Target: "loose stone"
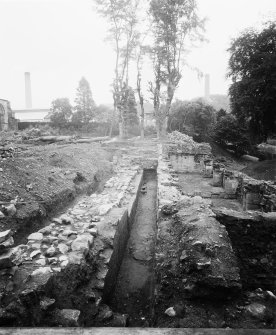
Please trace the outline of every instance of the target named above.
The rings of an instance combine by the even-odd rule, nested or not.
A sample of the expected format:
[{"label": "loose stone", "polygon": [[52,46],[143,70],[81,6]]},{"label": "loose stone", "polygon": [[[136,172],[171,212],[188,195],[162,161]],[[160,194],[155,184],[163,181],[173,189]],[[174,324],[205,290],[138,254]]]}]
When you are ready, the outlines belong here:
[{"label": "loose stone", "polygon": [[59,243],[57,247],[62,254],[66,254],[68,252],[69,248],[66,244],[62,243]]},{"label": "loose stone", "polygon": [[175,317],[176,315],[176,310],[175,312],[174,307],[169,307],[171,308],[166,309],[165,314],[166,314],[171,317]]},{"label": "loose stone", "polygon": [[63,224],[67,224],[67,225],[69,224],[73,224],[73,219],[69,216],[64,214],[64,215],[61,216],[60,219]]},{"label": "loose stone", "polygon": [[51,247],[47,249],[45,254],[47,255],[45,256],[51,257],[55,255],[56,254],[56,250],[52,245]]},{"label": "loose stone", "polygon": [[43,240],[43,234],[41,233],[33,233],[28,236],[28,240],[40,241]]},{"label": "loose stone", "polygon": [[30,257],[33,258],[42,253],[41,252],[40,250],[33,250],[35,251],[31,252]]},{"label": "loose stone", "polygon": [[5,230],[7,231],[0,232],[0,243],[1,243],[8,239],[11,235],[11,230]]}]

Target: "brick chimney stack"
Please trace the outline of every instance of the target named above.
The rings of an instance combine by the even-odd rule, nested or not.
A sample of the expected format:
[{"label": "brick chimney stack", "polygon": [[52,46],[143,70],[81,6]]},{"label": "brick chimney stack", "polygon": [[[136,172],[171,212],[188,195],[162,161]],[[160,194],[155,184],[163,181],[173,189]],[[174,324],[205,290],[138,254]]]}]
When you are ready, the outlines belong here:
[{"label": "brick chimney stack", "polygon": [[25,108],[28,109],[32,109],[32,100],[31,87],[31,83],[30,72],[25,72]]}]

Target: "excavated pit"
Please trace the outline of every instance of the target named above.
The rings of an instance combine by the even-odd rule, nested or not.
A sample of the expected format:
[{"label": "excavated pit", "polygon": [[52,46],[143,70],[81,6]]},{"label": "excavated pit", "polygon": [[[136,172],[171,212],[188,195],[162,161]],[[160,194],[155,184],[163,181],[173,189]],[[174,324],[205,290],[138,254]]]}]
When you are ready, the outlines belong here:
[{"label": "excavated pit", "polygon": [[226,210],[215,209],[217,220],[226,228],[232,243],[233,248],[238,258],[238,261],[243,289],[248,290],[254,290],[260,288],[274,292],[276,289],[276,234],[275,215],[271,216],[269,213],[259,214],[251,214],[236,212],[230,212]]},{"label": "excavated pit", "polygon": [[[12,285],[9,277],[4,285],[12,290],[12,294],[7,291],[2,301],[0,318],[4,325],[34,326],[135,327],[196,328],[273,328],[275,324],[275,300],[266,290],[275,292],[276,245],[275,216],[261,213],[254,215],[242,212],[243,206],[234,194],[227,194],[236,181],[227,188],[223,185],[214,186],[210,178],[205,178],[199,173],[179,173],[169,168],[169,160],[160,159],[156,170],[156,160],[143,161],[143,155],[134,151],[120,157],[116,172],[118,179],[111,178],[100,194],[87,197],[68,212],[73,222],[64,226],[55,222],[41,230],[44,239],[50,242],[58,237],[52,234],[56,229],[59,237],[70,228],[73,240],[81,239],[86,248],[83,254],[70,248],[66,256],[69,262],[65,268],[61,267],[58,254],[55,266],[46,258],[50,279],[45,278],[45,283],[33,275],[35,261],[25,260],[14,276]],[[98,220],[94,220],[99,207],[103,212]],[[92,243],[87,241],[88,232]]]},{"label": "excavated pit", "polygon": [[138,197],[136,211],[134,217],[130,220],[129,227],[130,232],[126,250],[125,251],[114,292],[106,299],[113,311],[128,315],[128,325],[131,327],[143,327],[152,325],[154,290],[154,258],[156,234],[157,198],[157,175],[156,170],[144,170],[142,183]]}]

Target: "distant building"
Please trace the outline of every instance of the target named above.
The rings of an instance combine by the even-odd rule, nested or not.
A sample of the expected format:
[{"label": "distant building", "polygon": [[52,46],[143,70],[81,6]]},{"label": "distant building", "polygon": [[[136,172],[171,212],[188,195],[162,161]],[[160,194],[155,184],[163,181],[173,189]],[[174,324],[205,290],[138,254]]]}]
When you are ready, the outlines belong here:
[{"label": "distant building", "polygon": [[[28,124],[43,123],[50,122],[50,118],[49,117],[50,113],[50,109],[42,109],[32,108],[32,102],[31,81],[31,76],[29,72],[25,72],[24,76],[25,78],[25,109],[15,110],[14,109],[15,116],[18,120],[20,124],[24,124],[24,127],[28,125]],[[19,125],[19,129],[22,129],[21,125]]]},{"label": "distant building", "polygon": [[17,129],[17,121],[15,117],[15,115],[10,106],[10,102],[9,101],[4,99],[0,99],[0,131],[13,129],[13,130]]},{"label": "distant building", "polygon": [[19,121],[20,122],[32,122],[30,123],[50,122],[49,116],[50,110],[51,109],[22,109],[20,110],[14,110],[15,116]]}]

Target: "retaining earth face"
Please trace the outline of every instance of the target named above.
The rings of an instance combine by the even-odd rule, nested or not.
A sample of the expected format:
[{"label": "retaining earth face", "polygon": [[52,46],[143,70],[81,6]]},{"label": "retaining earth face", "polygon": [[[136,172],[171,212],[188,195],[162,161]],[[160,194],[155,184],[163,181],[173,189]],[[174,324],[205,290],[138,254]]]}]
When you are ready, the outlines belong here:
[{"label": "retaining earth face", "polygon": [[[113,167],[116,173],[106,184],[104,190],[101,194],[93,194],[89,197],[85,197],[66,213],[58,218],[53,219],[51,224],[28,237],[28,243],[9,250],[0,256],[2,297],[1,302],[0,320],[2,325],[53,325],[74,326],[87,323],[87,318],[91,321],[98,312],[103,293],[108,294],[114,284],[122,255],[128,236],[128,218],[135,200],[141,177],[141,168],[126,156],[122,156],[118,164]],[[0,237],[2,244],[8,244],[11,238],[8,231]],[[126,199],[129,208],[124,206]],[[120,234],[123,230],[127,234]]]}]

